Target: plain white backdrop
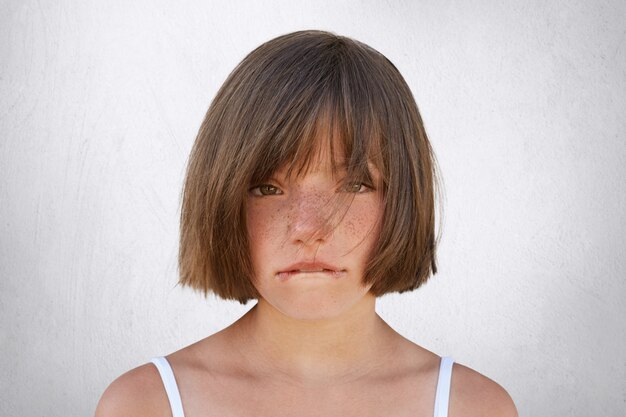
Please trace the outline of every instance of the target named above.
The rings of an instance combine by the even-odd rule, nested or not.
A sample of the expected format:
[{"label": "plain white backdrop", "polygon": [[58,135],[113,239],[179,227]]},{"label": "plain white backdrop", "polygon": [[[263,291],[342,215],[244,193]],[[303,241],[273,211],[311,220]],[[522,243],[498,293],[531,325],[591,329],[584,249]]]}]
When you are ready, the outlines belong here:
[{"label": "plain white backdrop", "polygon": [[89,416],[106,386],[119,375],[155,356],[168,354],[224,328],[252,307],[200,295],[176,286],[180,192],[189,151],[211,99],[234,66],[255,47],[276,36],[300,29],[321,29],[356,38],[379,50],[399,68],[413,91],[437,157],[445,185],[438,274],[416,292],[380,297],[377,307],[380,315],[404,336],[440,355],[447,355],[497,381],[511,394],[522,416],[623,416],[626,408],[626,266],[625,262],[626,84],[626,4],[622,1],[265,1],[0,1],[0,416]]}]

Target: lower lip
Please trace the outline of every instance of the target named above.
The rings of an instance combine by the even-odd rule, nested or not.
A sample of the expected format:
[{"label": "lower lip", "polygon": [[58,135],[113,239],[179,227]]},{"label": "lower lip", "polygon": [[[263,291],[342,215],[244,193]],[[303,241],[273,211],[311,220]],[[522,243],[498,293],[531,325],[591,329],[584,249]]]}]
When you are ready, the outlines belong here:
[{"label": "lower lip", "polygon": [[329,271],[320,271],[310,272],[296,271],[280,272],[276,275],[280,281],[286,281],[290,279],[301,278],[318,278],[316,279],[325,278],[338,279],[344,275],[345,271]]}]

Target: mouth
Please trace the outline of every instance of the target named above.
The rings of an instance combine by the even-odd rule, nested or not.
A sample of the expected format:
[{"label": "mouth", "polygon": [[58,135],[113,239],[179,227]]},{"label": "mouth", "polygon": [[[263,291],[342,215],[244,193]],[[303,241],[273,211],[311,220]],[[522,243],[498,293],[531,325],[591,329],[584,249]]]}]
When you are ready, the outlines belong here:
[{"label": "mouth", "polygon": [[277,273],[279,280],[284,281],[293,278],[338,278],[345,274],[345,270],[332,265],[317,262],[315,263],[300,263],[292,265]]}]

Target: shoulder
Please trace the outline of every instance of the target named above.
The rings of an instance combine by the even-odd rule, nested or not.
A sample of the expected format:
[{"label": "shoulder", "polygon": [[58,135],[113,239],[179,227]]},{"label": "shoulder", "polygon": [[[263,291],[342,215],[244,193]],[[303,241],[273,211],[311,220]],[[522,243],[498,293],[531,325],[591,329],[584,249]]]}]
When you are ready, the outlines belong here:
[{"label": "shoulder", "polygon": [[461,364],[455,362],[453,366],[450,394],[449,407],[449,413],[450,417],[456,417],[460,416],[467,417],[491,417],[519,417],[513,401],[508,393],[504,388],[494,381],[474,370]]},{"label": "shoulder", "polygon": [[157,369],[153,363],[146,363],[123,374],[117,378],[106,388],[99,401],[95,413],[95,417],[118,417],[168,416],[170,408],[166,392]]}]

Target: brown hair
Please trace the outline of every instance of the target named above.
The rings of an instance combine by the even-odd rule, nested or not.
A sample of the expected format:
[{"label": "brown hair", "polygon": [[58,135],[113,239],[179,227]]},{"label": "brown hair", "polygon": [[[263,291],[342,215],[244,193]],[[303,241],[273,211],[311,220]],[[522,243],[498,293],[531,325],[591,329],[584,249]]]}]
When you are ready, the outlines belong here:
[{"label": "brown hair", "polygon": [[347,162],[347,178],[368,176],[367,160],[373,161],[383,178],[384,212],[378,243],[372,253],[363,278],[363,284],[373,283],[370,292],[377,296],[416,289],[436,272],[435,204],[434,198],[437,187],[436,162],[412,93],[396,67],[384,56],[369,46],[350,38],[323,31],[307,30],[282,35],[259,46],[246,56],[229,75],[212,102],[201,125],[189,158],[182,198],[179,260],[180,284],[243,303],[260,296],[253,284],[253,271],[249,254],[245,211],[246,195],[251,184],[267,178],[284,164],[301,172],[312,158],[319,138],[327,138],[330,147],[340,145]]}]

